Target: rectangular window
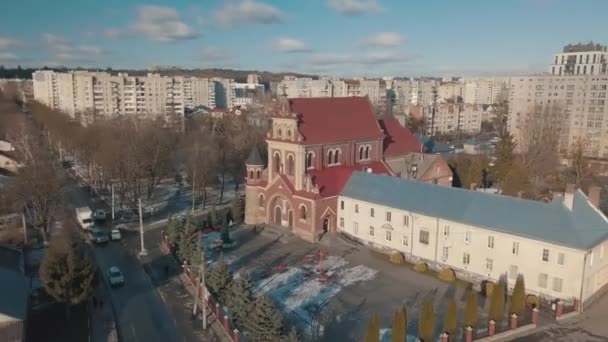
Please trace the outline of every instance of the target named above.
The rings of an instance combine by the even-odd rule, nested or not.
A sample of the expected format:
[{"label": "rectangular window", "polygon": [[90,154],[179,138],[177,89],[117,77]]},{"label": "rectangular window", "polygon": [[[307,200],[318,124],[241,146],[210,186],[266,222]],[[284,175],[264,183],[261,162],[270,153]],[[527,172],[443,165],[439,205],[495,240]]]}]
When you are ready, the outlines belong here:
[{"label": "rectangular window", "polygon": [[512,250],[512,254],[517,255],[518,255],[519,251],[519,242],[513,242]]},{"label": "rectangular window", "polygon": [[465,265],[469,265],[470,263],[470,254],[468,253],[464,253],[463,256],[463,264]]},{"label": "rectangular window", "polygon": [[344,226],[344,218],[340,218],[340,227],[343,228]]},{"label": "rectangular window", "polygon": [[428,245],[429,243],[429,231],[425,230],[420,230],[419,241],[420,243]]},{"label": "rectangular window", "polygon": [[547,262],[549,261],[549,250],[547,249],[543,249],[542,256],[542,261]]},{"label": "rectangular window", "polygon": [[448,238],[450,233],[450,229],[449,225],[445,225],[444,228],[444,230],[443,234],[445,239],[447,239]]},{"label": "rectangular window", "polygon": [[356,235],[358,235],[358,224],[359,223],[355,222],[353,224],[353,233]]},{"label": "rectangular window", "polygon": [[471,240],[471,233],[470,231],[466,231],[464,237],[465,243],[467,243],[468,244]]},{"label": "rectangular window", "polygon": [[374,214],[374,208],[370,208],[370,217],[374,217],[375,212]]},{"label": "rectangular window", "polygon": [[518,275],[518,266],[516,265],[510,265],[509,267],[509,271],[508,275],[509,279],[516,279]]},{"label": "rectangular window", "polygon": [[372,238],[374,235],[374,228],[375,227],[371,226],[369,228],[369,234]]},{"label": "rectangular window", "polygon": [[391,213],[392,212],[388,211],[386,213],[386,220],[387,222],[391,222]]},{"label": "rectangular window", "polygon": [[485,266],[487,271],[492,271],[493,267],[493,259],[487,258],[486,259],[486,266]]},{"label": "rectangular window", "polygon": [[405,226],[409,226],[409,216],[405,215],[403,217],[403,225]]},{"label": "rectangular window", "polygon": [[344,201],[341,201],[341,210],[344,210]]},{"label": "rectangular window", "polygon": [[442,258],[444,261],[448,259],[449,253],[449,248],[444,246],[442,250]]},{"label": "rectangular window", "polygon": [[547,286],[548,279],[548,275],[544,273],[540,273],[538,279],[538,286],[542,288],[546,288]]},{"label": "rectangular window", "polygon": [[359,208],[358,204],[355,204],[355,213],[359,213]]},{"label": "rectangular window", "polygon": [[408,237],[406,236],[402,236],[402,242],[403,246],[408,246]]},{"label": "rectangular window", "polygon": [[558,253],[557,262],[560,265],[564,265],[565,261],[565,254],[563,253]]},{"label": "rectangular window", "polygon": [[488,236],[488,248],[494,248],[494,236]]},{"label": "rectangular window", "polygon": [[553,280],[553,291],[557,292],[561,292],[562,291],[563,281],[561,278],[554,277]]},{"label": "rectangular window", "polygon": [[391,241],[392,238],[391,231],[386,231],[386,232],[385,236],[387,241]]}]

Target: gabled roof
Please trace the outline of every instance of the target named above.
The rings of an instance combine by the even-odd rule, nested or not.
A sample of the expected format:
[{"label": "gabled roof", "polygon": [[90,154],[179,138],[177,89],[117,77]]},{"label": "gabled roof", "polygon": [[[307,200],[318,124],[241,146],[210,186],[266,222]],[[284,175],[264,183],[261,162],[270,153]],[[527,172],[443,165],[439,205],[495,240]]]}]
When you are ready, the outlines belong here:
[{"label": "gabled roof", "polygon": [[342,195],[359,200],[404,210],[496,231],[548,242],[581,250],[588,250],[608,238],[608,221],[604,215],[592,205],[580,190],[574,193],[572,211],[560,201],[548,203],[441,186],[392,177],[356,172],[351,176],[344,189]]},{"label": "gabled roof", "polygon": [[308,171],[312,178],[314,184],[318,186],[321,197],[331,197],[339,194],[353,173],[359,171],[366,171],[370,168],[373,173],[390,175],[391,173],[387,167],[381,162],[375,161],[363,164],[356,164],[353,166],[337,166],[325,168],[321,170],[312,170]]},{"label": "gabled roof", "polygon": [[298,128],[303,137],[304,144],[325,144],[349,141],[357,141],[383,138],[383,134],[379,127],[369,100],[365,97],[345,97],[343,98],[299,98],[289,99],[290,111],[301,116]]},{"label": "gabled roof", "polygon": [[254,146],[245,162],[246,165],[257,166],[264,166],[265,164],[260,154],[259,150],[256,145]]},{"label": "gabled roof", "polygon": [[380,127],[383,129],[386,136],[384,140],[384,156],[387,157],[401,155],[412,152],[422,152],[422,145],[414,135],[406,128],[402,126],[396,118],[389,118],[387,119],[379,120]]}]

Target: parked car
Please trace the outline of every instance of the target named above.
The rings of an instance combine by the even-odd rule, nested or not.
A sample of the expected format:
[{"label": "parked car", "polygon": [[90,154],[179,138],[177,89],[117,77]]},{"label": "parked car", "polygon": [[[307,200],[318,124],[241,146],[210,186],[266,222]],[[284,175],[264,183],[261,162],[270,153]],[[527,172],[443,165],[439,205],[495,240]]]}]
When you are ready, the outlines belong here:
[{"label": "parked car", "polygon": [[109,282],[112,287],[123,286],[125,281],[124,275],[122,273],[117,266],[113,266],[108,269],[107,273],[108,279]]},{"label": "parked car", "polygon": [[93,215],[94,220],[101,221],[105,221],[107,216],[107,213],[102,209],[96,209]]},{"label": "parked car", "polygon": [[116,213],[116,222],[130,222],[138,220],[139,217],[138,212],[136,209],[126,209],[120,211]]},{"label": "parked car", "polygon": [[89,231],[91,239],[94,243],[100,244],[108,242],[109,240],[108,233],[103,230],[99,228],[95,227],[89,230]]},{"label": "parked car", "polygon": [[116,228],[112,228],[110,236],[111,236],[111,240],[114,241],[120,240],[122,236],[121,237],[121,233],[120,229]]}]

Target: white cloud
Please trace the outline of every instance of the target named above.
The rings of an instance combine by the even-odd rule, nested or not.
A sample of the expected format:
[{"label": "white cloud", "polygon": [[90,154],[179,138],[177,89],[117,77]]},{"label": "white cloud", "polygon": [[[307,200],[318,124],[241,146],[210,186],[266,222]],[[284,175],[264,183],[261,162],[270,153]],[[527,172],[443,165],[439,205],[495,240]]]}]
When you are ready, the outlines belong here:
[{"label": "white cloud", "polygon": [[402,38],[398,33],[394,32],[382,32],[367,38],[363,41],[363,45],[372,46],[376,46],[391,47],[400,45],[402,42]]},{"label": "white cloud", "polygon": [[382,7],[378,4],[377,0],[327,0],[328,6],[332,8],[341,14],[346,15],[353,16],[365,14],[367,13],[378,12],[382,10]]},{"label": "white cloud", "polygon": [[0,52],[0,63],[15,62],[18,58],[15,54],[8,52]]},{"label": "white cloud", "polygon": [[206,47],[200,51],[197,55],[197,59],[201,59],[205,61],[220,61],[232,59],[236,56],[234,53],[228,50],[222,48],[216,47]]},{"label": "white cloud", "polygon": [[293,38],[285,37],[281,37],[274,40],[272,44],[273,48],[277,50],[282,52],[291,53],[310,52],[312,50],[306,46],[302,41]]},{"label": "white cloud", "polygon": [[170,42],[178,40],[184,40],[198,38],[198,33],[194,30],[181,19],[178,13],[174,8],[152,5],[142,5],[137,8],[137,19],[133,26],[134,30],[146,35],[150,39],[163,42]]},{"label": "white cloud", "polygon": [[76,45],[64,38],[50,33],[43,33],[42,36],[49,48],[54,59],[58,61],[67,61],[85,63],[94,63],[94,57],[102,56],[105,53],[103,49],[99,47],[90,45]]},{"label": "white cloud", "polygon": [[112,39],[116,39],[123,38],[131,35],[130,34],[127,30],[115,27],[111,27],[104,30],[102,34],[105,38]]},{"label": "white cloud", "polygon": [[406,63],[412,60],[412,56],[403,53],[388,51],[386,52],[376,52],[365,54],[350,55],[342,54],[322,54],[313,56],[308,62],[309,65],[319,67],[334,65],[354,64],[355,65],[369,65],[392,64]]},{"label": "white cloud", "polygon": [[49,33],[43,33],[42,36],[45,41],[50,45],[63,45],[67,44],[67,41],[63,38],[53,34]]},{"label": "white cloud", "polygon": [[271,24],[281,22],[283,19],[283,13],[279,10],[271,5],[253,0],[243,0],[237,3],[234,2],[228,3],[222,8],[218,10],[214,13],[214,19],[219,25],[225,28],[236,27],[245,24]]},{"label": "white cloud", "polygon": [[11,38],[4,37],[0,37],[0,50],[5,50],[11,48],[21,47],[23,44],[22,42]]}]

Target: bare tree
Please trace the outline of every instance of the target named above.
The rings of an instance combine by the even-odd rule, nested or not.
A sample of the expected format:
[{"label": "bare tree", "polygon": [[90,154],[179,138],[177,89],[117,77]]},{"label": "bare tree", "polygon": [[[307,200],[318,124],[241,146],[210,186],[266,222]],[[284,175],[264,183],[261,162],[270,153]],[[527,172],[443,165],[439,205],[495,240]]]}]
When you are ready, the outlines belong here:
[{"label": "bare tree", "polygon": [[596,170],[592,166],[589,159],[585,154],[585,142],[582,140],[577,140],[570,152],[568,156],[569,167],[567,171],[567,177],[569,183],[574,183],[578,187],[580,187],[582,182],[583,182],[593,175]]}]

